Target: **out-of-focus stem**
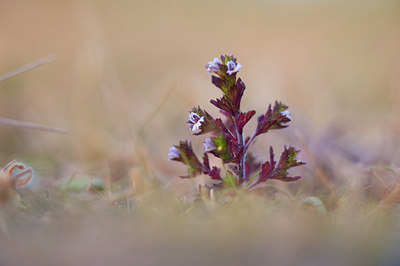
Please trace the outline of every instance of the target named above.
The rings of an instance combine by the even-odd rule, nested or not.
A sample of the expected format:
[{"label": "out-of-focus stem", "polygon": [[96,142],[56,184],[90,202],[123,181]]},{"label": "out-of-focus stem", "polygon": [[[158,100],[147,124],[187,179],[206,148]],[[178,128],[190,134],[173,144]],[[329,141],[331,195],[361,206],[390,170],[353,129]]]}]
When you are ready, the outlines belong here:
[{"label": "out-of-focus stem", "polygon": [[246,180],[246,164],[247,151],[253,141],[255,140],[256,136],[256,132],[254,132],[252,136],[250,138],[248,142],[246,144],[245,142],[243,134],[242,135],[242,139],[244,147],[243,148],[242,160],[241,164],[244,166],[242,166],[243,172],[243,177],[244,179],[243,186],[246,186],[246,182],[249,180]]}]

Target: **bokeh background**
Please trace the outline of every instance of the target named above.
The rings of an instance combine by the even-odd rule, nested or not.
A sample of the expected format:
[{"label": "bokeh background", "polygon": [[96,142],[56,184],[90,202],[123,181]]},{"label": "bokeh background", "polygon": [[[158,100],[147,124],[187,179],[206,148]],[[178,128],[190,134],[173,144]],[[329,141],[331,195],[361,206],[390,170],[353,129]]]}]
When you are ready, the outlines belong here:
[{"label": "bokeh background", "polygon": [[[214,115],[219,116],[209,100],[222,94],[211,83],[204,65],[221,54],[234,54],[243,66],[239,74],[247,86],[243,100],[243,109],[255,109],[258,114],[264,112],[268,104],[278,99],[289,105],[293,119],[290,128],[268,134],[257,142],[253,151],[263,159],[270,144],[279,151],[287,143],[302,149],[299,157],[308,164],[293,173],[303,175],[303,179],[290,187],[295,191],[300,188],[315,196],[328,192],[336,194],[339,189],[354,185],[360,189],[371,185],[378,176],[378,189],[371,192],[372,197],[386,195],[396,184],[396,177],[385,171],[371,168],[381,165],[395,168],[399,166],[400,102],[400,1],[363,1],[275,0],[227,1],[194,1],[172,0],[137,1],[120,0],[116,1],[95,0],[69,1],[23,1],[1,0],[0,5],[0,76],[38,59],[55,56],[55,60],[22,74],[0,82],[0,116],[67,129],[69,134],[59,134],[5,126],[0,126],[0,164],[4,165],[13,159],[21,160],[33,167],[38,178],[52,183],[78,172],[118,180],[130,174],[133,168],[142,177],[153,179],[169,187],[190,193],[191,184],[178,178],[186,172],[185,167],[168,160],[168,148],[182,139],[191,139],[200,153],[202,138],[193,137],[186,122],[190,108],[199,105]],[[249,123],[249,132],[256,125]]]},{"label": "bokeh background", "polygon": [[400,59],[399,5],[397,1],[200,1],[8,1],[1,1],[0,16],[0,73],[4,74],[42,57],[57,56],[55,61],[5,81],[1,82],[1,116],[44,124],[67,129],[70,134],[60,135],[3,127],[0,133],[0,159],[3,163],[13,158],[28,157],[50,159],[59,165],[71,162],[94,162],[122,157],[133,159],[140,144],[158,165],[168,168],[166,160],[169,146],[181,139],[191,137],[186,122],[189,109],[198,105],[213,112],[209,99],[218,97],[220,93],[211,83],[203,65],[221,54],[234,54],[244,66],[240,74],[247,86],[243,108],[253,108],[260,114],[273,100],[281,100],[290,106],[294,120],[292,126],[301,134],[310,134],[334,125],[360,138],[375,130],[374,137],[384,139],[388,133],[376,130],[388,128],[398,130],[397,116],[400,97],[400,80],[398,72]]}]

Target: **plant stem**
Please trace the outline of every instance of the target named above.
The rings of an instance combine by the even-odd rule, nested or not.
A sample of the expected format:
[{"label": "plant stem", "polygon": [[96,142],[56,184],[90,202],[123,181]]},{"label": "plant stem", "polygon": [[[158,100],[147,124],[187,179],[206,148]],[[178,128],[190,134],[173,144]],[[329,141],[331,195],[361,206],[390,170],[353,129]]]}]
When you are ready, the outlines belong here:
[{"label": "plant stem", "polygon": [[243,176],[243,183],[245,183],[246,179],[246,157],[247,153],[246,146],[244,144],[244,137],[242,132],[241,137],[242,141],[243,145],[242,144],[243,148],[243,151],[241,161]]},{"label": "plant stem", "polygon": [[[244,145],[243,137],[243,133],[240,133],[237,125],[236,116],[232,116],[232,120],[234,124],[235,129],[238,143],[238,150],[240,150]],[[242,155],[242,157],[239,164],[239,169],[243,170],[242,171],[241,176],[239,174],[238,179],[239,184],[242,178],[244,182],[245,176],[245,164]]]},{"label": "plant stem", "polygon": [[242,159],[241,163],[243,171],[244,183],[243,183],[246,187],[246,181],[249,181],[247,180],[246,179],[246,166],[245,164],[247,155],[247,151],[253,141],[255,140],[256,136],[256,131],[250,138],[248,142],[246,143],[245,144],[243,133],[242,136],[242,141],[244,146],[243,149]]},{"label": "plant stem", "polygon": [[245,143],[245,151],[247,152],[248,149],[254,140],[255,140],[256,136],[256,132],[254,132],[253,135],[252,135],[247,143]]}]

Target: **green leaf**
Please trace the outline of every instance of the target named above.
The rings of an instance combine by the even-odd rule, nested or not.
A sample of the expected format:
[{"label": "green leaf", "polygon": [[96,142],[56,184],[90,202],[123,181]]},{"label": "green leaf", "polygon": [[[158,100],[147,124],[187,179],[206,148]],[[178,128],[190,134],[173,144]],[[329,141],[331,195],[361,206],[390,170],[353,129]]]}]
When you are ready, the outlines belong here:
[{"label": "green leaf", "polygon": [[63,185],[65,188],[65,190],[73,192],[81,192],[86,191],[89,187],[92,189],[96,189],[101,191],[104,190],[104,184],[102,179],[96,177],[92,177],[85,175],[79,175],[69,180]]},{"label": "green leaf", "polygon": [[236,178],[231,172],[227,171],[227,175],[224,179],[223,177],[222,179],[227,186],[232,187],[236,187],[237,185],[237,180]]},{"label": "green leaf", "polygon": [[217,148],[216,152],[225,163],[231,159],[231,154],[228,145],[228,141],[223,134],[221,134],[216,138],[212,139],[214,143]]}]

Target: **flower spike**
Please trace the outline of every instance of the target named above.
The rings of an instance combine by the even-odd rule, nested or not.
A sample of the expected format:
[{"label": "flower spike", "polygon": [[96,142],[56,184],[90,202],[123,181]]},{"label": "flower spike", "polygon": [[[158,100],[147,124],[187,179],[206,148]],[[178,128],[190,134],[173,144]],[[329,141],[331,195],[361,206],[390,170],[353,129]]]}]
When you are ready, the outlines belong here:
[{"label": "flower spike", "polygon": [[[274,150],[270,148],[270,160],[263,163],[258,161],[249,150],[251,146],[259,135],[266,133],[273,129],[280,129],[288,127],[292,120],[287,106],[277,101],[273,105],[269,105],[265,113],[258,116],[256,129],[251,136],[245,136],[244,128],[256,113],[255,110],[241,111],[241,101],[246,87],[242,80],[236,77],[242,66],[233,55],[221,55],[220,59],[215,58],[204,66],[209,74],[216,74],[211,76],[211,82],[223,92],[222,97],[209,101],[225,116],[225,121],[221,118],[214,119],[209,113],[199,107],[193,108],[189,113],[189,118],[187,122],[194,135],[211,134],[203,143],[203,158],[202,163],[197,157],[188,141],[183,141],[169,149],[169,160],[179,161],[187,165],[189,174],[183,178],[196,176],[200,174],[208,175],[213,180],[219,181],[225,187],[242,187],[246,189],[250,189],[263,182],[273,179],[284,181],[294,181],[300,178],[299,176],[289,177],[288,169],[305,164],[296,158],[299,151],[292,147],[285,146],[278,163],[274,157]],[[215,166],[210,166],[209,153],[222,160],[225,171]]]}]

